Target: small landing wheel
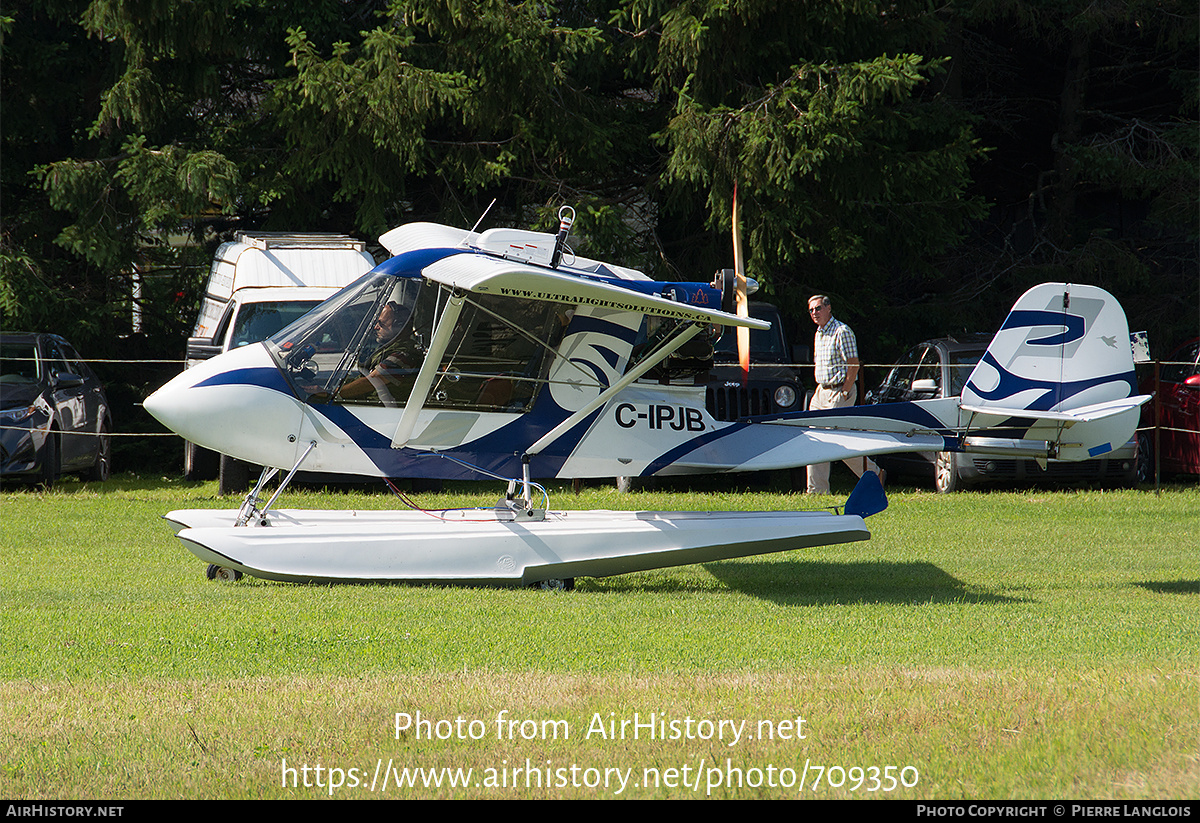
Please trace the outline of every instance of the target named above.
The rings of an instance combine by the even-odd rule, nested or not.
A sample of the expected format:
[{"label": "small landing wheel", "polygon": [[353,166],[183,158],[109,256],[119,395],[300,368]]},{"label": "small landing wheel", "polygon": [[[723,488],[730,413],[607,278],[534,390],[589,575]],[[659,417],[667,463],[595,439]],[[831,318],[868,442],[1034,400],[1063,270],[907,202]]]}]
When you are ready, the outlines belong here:
[{"label": "small landing wheel", "polygon": [[223,582],[233,582],[241,579],[242,574],[239,570],[222,567],[210,563],[206,571],[206,577],[210,580],[217,580]]},{"label": "small landing wheel", "polygon": [[549,591],[572,591],[575,587],[575,578],[557,578],[545,580],[532,584],[532,588]]}]

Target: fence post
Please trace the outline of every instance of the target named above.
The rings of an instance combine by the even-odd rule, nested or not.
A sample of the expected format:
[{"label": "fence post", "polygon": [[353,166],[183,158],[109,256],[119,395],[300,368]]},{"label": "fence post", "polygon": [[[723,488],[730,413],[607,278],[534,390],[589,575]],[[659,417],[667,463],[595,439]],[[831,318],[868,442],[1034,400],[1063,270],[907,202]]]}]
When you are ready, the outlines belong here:
[{"label": "fence post", "polygon": [[1160,412],[1160,369],[1161,361],[1155,359],[1154,364],[1154,435],[1153,439],[1154,445],[1153,449],[1154,465],[1155,470],[1154,477],[1156,495],[1161,495],[1160,477],[1161,469],[1160,436],[1161,417]]}]

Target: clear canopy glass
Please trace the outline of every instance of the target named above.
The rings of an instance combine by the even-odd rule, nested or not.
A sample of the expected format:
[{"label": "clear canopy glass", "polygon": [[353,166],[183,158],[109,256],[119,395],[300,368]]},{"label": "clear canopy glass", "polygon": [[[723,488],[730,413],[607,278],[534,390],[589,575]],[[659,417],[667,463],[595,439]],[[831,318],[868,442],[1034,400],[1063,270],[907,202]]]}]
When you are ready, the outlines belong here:
[{"label": "clear canopy glass", "polygon": [[[395,407],[406,405],[418,372],[427,356],[436,325],[450,295],[443,286],[415,277],[376,272],[357,282],[271,338],[267,344],[295,389],[310,401]],[[457,321],[425,402],[426,407],[518,412],[529,410],[545,382],[554,351],[565,332],[573,308],[567,304],[469,294]]]}]

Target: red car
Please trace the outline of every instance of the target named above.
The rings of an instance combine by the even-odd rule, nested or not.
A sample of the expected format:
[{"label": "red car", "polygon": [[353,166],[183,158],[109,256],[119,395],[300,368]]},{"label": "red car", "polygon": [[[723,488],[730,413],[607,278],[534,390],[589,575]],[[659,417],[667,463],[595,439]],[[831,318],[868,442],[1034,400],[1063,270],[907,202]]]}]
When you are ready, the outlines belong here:
[{"label": "red car", "polygon": [[[1157,396],[1144,406],[1139,431],[1139,480],[1153,481],[1155,465],[1156,416],[1160,474],[1200,474],[1200,339],[1194,339],[1172,352],[1159,368]],[[1155,393],[1155,381],[1152,374],[1140,385],[1140,394]]]}]

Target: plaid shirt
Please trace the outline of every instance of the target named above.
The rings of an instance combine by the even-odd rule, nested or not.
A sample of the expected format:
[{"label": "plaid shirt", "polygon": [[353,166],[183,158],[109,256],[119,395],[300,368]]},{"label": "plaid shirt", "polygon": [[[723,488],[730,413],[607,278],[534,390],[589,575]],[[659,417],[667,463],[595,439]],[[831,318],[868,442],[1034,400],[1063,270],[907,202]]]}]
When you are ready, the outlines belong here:
[{"label": "plaid shirt", "polygon": [[846,325],[832,317],[824,326],[818,328],[815,334],[814,356],[815,378],[820,386],[840,386],[846,381],[848,360],[858,358],[856,341],[853,331]]}]

